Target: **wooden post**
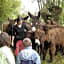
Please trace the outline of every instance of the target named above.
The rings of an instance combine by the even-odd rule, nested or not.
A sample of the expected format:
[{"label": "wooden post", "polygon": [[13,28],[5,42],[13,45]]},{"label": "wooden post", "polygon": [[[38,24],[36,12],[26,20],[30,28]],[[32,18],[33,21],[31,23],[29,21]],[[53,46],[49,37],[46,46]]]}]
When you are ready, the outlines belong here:
[{"label": "wooden post", "polygon": [[0,22],[0,29],[2,32],[2,22]]}]

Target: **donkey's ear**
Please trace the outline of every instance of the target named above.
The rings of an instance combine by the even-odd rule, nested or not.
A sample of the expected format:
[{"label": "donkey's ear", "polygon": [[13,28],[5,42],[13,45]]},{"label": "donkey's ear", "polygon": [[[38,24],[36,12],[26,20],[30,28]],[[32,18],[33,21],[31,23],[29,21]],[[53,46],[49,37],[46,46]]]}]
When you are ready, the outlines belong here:
[{"label": "donkey's ear", "polygon": [[22,19],[25,20],[26,20],[30,17],[28,16],[27,16]]},{"label": "donkey's ear", "polygon": [[31,18],[35,18],[34,17],[29,11],[28,14]]},{"label": "donkey's ear", "polygon": [[11,22],[12,20],[12,18],[11,20],[8,16],[8,21]]},{"label": "donkey's ear", "polygon": [[38,19],[40,16],[40,10],[38,13]]},{"label": "donkey's ear", "polygon": [[8,21],[10,21],[10,18],[8,16]]}]

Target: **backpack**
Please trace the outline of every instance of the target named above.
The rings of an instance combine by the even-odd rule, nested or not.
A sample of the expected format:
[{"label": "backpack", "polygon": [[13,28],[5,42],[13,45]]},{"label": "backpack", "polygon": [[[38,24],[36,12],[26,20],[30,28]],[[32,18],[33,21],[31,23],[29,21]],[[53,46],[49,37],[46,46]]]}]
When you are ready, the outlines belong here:
[{"label": "backpack", "polygon": [[21,64],[36,64],[31,60],[21,60]]}]

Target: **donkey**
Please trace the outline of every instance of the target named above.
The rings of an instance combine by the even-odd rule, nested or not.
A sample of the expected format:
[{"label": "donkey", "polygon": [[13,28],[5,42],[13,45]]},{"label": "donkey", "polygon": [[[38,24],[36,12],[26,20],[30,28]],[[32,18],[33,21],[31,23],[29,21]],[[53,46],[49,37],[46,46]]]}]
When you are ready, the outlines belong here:
[{"label": "donkey", "polygon": [[55,54],[57,51],[56,45],[57,46],[61,46],[62,48],[63,53],[64,51],[64,38],[63,40],[64,36],[64,27],[59,26],[55,26],[51,25],[54,27],[51,28],[50,26],[49,30],[47,27],[49,26],[45,27],[43,27],[43,29],[38,28],[35,33],[35,37],[37,40],[37,42],[41,42],[39,43],[43,45],[42,46],[41,50],[43,54],[43,60],[45,60],[46,55],[49,48],[50,59],[51,63],[53,61]]},{"label": "donkey", "polygon": [[[28,14],[32,20],[32,35],[31,39],[32,41],[32,45],[33,49],[37,50],[36,49],[37,44],[35,42],[35,32],[37,28],[39,23],[41,22],[39,21],[40,15],[40,11],[39,11],[37,16],[32,15],[29,11]],[[38,48],[39,48],[39,47],[38,46]],[[39,53],[39,50],[38,51]]]}]

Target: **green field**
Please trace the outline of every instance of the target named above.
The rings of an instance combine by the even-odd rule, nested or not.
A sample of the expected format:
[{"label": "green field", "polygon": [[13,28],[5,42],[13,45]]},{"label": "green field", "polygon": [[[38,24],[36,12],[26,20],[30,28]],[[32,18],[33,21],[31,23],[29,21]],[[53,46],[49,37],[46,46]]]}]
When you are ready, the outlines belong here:
[{"label": "green field", "polygon": [[56,55],[52,63],[49,62],[49,55],[47,53],[46,60],[44,62],[42,59],[42,55],[41,58],[41,64],[64,64],[64,56],[62,56],[59,52],[57,56]]}]

